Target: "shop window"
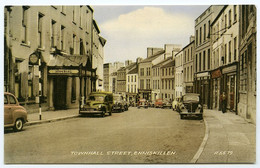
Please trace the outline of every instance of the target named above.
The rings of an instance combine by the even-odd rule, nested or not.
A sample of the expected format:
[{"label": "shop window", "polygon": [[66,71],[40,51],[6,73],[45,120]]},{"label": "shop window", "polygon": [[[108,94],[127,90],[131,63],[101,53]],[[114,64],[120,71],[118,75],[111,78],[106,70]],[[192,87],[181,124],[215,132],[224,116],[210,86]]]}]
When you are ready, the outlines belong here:
[{"label": "shop window", "polygon": [[75,103],[76,99],[76,79],[74,76],[72,79],[72,84],[71,97],[71,102],[74,103]]}]

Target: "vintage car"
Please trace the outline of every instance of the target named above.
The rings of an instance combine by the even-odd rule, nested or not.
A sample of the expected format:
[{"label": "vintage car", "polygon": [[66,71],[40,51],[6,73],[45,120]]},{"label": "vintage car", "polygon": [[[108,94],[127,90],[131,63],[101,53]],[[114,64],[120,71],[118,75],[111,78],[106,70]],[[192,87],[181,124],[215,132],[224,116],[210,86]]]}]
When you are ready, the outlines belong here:
[{"label": "vintage car", "polygon": [[92,92],[87,98],[85,102],[86,103],[81,103],[79,111],[79,114],[83,115],[88,114],[100,114],[104,118],[107,112],[110,116],[112,115],[113,99],[113,94],[109,92]]},{"label": "vintage car", "polygon": [[144,108],[148,108],[148,103],[146,99],[140,99],[137,104],[137,108],[139,108],[143,107]]},{"label": "vintage car", "polygon": [[16,98],[13,94],[6,92],[4,94],[4,128],[13,128],[14,131],[20,131],[23,129],[23,125],[27,122],[27,112],[25,108],[21,106]]},{"label": "vintage car", "polygon": [[181,103],[181,98],[179,97],[180,98],[175,98],[172,103],[172,107],[173,111],[177,110],[177,106]]},{"label": "vintage car", "polygon": [[172,108],[172,103],[170,99],[166,99],[164,100],[163,101],[163,107],[161,108],[170,108],[168,109]]},{"label": "vintage car", "polygon": [[155,105],[155,108],[162,108],[163,106],[163,100],[161,99],[156,99],[155,103],[154,107]]},{"label": "vintage car", "polygon": [[187,116],[196,116],[200,118],[198,119],[203,119],[203,107],[201,103],[200,96],[199,94],[193,93],[187,93],[182,97],[182,101],[177,107],[177,111],[179,112],[180,116],[181,120],[182,119]]},{"label": "vintage car", "polygon": [[122,95],[118,94],[113,94],[113,102],[114,100],[113,105],[112,111],[114,112],[115,111],[121,112],[129,110],[128,109],[128,105],[126,101],[124,99]]}]

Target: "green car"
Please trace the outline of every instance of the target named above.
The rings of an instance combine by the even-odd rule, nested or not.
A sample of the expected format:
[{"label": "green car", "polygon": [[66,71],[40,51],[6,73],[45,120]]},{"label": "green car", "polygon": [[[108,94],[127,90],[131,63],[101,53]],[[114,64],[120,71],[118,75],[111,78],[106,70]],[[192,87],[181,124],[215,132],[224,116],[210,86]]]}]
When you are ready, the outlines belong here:
[{"label": "green car", "polygon": [[113,97],[112,93],[108,92],[92,92],[87,98],[85,102],[87,103],[81,105],[79,110],[79,114],[83,114],[81,115],[88,114],[99,114],[103,117],[108,113],[111,117],[112,113],[113,101]]}]

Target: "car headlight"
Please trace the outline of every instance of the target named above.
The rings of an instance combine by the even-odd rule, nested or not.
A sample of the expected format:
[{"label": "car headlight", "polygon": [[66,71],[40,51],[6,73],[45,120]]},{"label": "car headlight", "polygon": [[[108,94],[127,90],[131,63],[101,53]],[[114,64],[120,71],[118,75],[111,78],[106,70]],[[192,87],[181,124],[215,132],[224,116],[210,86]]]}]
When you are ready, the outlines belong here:
[{"label": "car headlight", "polygon": [[100,110],[102,107],[101,103],[98,107]]}]

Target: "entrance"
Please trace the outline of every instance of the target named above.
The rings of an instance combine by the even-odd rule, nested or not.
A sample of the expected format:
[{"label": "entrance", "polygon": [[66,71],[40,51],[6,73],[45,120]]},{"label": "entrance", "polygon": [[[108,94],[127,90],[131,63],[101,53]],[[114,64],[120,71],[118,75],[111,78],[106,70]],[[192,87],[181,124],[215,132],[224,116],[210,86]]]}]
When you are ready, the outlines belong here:
[{"label": "entrance", "polygon": [[66,93],[67,79],[68,78],[64,77],[55,76],[54,79],[53,83],[54,87],[53,92],[53,98],[54,106],[55,110],[59,110],[66,109]]}]

